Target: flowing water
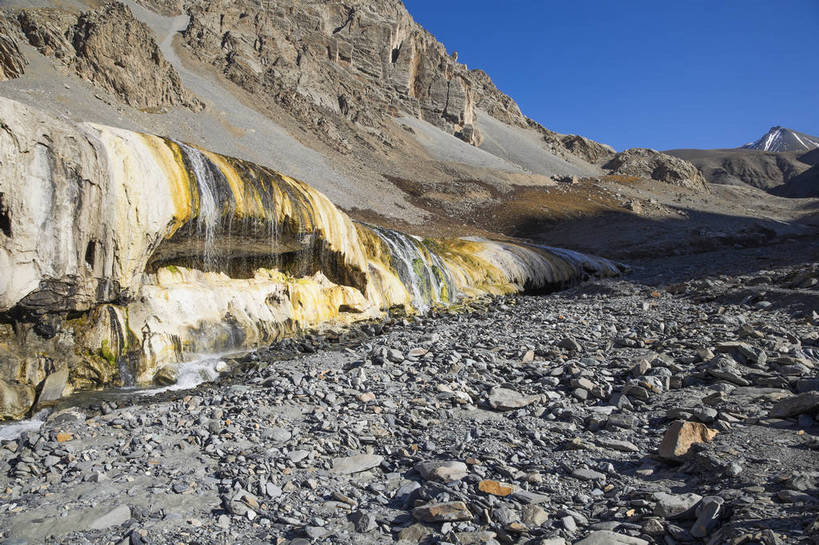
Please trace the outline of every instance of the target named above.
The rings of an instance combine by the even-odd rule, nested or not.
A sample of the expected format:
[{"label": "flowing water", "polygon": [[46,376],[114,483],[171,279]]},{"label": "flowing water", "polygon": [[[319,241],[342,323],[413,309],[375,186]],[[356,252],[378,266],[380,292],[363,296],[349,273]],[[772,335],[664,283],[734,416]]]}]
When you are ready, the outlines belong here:
[{"label": "flowing water", "polygon": [[218,355],[205,355],[193,360],[179,364],[179,368],[176,382],[170,385],[158,388],[154,388],[140,391],[140,395],[144,395],[149,396],[158,394],[162,392],[184,390],[192,389],[201,384],[214,381],[220,376],[220,369],[223,371],[227,369],[227,363],[221,358],[227,354],[222,354]]},{"label": "flowing water", "polygon": [[426,246],[423,242],[411,236],[389,229],[373,226],[369,227],[383,240],[390,252],[391,262],[401,281],[410,293],[412,306],[418,311],[424,312],[434,305],[439,304],[451,303],[456,297],[456,290],[448,270],[441,258]]},{"label": "flowing water", "polygon": [[47,409],[39,412],[30,419],[7,424],[0,425],[0,441],[9,441],[17,439],[21,435],[26,432],[35,432],[42,426],[48,413]]},{"label": "flowing water", "polygon": [[[214,242],[224,209],[224,204],[220,202],[220,188],[227,184],[217,167],[200,151],[181,142],[176,141],[185,156],[187,162],[193,172],[196,182],[198,197],[197,232],[203,241],[202,248],[202,255],[205,270],[215,270],[218,258]],[[234,214],[229,214],[230,219]]]},{"label": "flowing water", "polygon": [[[55,410],[59,410],[101,402],[133,397],[134,395],[151,396],[170,391],[191,390],[204,383],[215,381],[228,367],[223,358],[233,355],[242,354],[247,352],[232,352],[219,354],[200,355],[194,359],[179,364],[178,378],[176,383],[167,386],[155,388],[111,388],[99,391],[78,392],[60,402]],[[17,439],[24,433],[38,431],[45,421],[50,413],[51,409],[44,409],[35,414],[32,418],[7,424],[0,424],[0,441],[8,441]]]}]

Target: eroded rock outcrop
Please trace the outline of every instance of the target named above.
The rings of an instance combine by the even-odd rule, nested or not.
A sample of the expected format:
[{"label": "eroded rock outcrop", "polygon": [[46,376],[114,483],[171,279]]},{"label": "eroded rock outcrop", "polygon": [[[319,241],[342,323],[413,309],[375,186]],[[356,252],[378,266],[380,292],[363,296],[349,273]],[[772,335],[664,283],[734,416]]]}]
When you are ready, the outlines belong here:
[{"label": "eroded rock outcrop", "polygon": [[164,57],[147,26],[135,19],[129,8],[117,1],[93,10],[77,14],[55,8],[24,9],[18,15],[19,24],[30,44],[45,55],[55,57],[79,76],[116,95],[129,106],[149,111],[169,106],[182,106],[196,111],[202,109],[202,103],[185,88],[177,72]]},{"label": "eroded rock outcrop", "polygon": [[560,138],[560,142],[570,153],[583,159],[592,164],[598,164],[610,158],[617,153],[612,148],[608,146],[578,135],[565,135]]},{"label": "eroded rock outcrop", "polygon": [[535,247],[477,239],[424,240],[392,230],[356,223],[310,186],[269,169],[161,137],[87,123],[73,124],[55,119],[9,100],[0,99],[0,195],[3,218],[0,240],[0,312],[12,326],[1,330],[7,364],[0,377],[28,385],[41,383],[55,368],[52,362],[69,360],[70,388],[85,388],[109,383],[150,382],[162,364],[183,360],[192,354],[258,347],[305,329],[378,317],[386,310],[399,307],[411,313],[475,296],[557,288],[594,274],[617,274],[618,268],[610,262],[559,249]]},{"label": "eroded rock outcrop", "polygon": [[613,175],[632,176],[651,179],[693,189],[708,189],[707,183],[699,170],[691,163],[682,159],[650,149],[642,148],[633,148],[616,154],[603,168],[609,169]]},{"label": "eroded rock outcrop", "polygon": [[18,47],[16,42],[6,29],[1,26],[5,21],[0,17],[0,81],[12,79],[19,77],[24,73],[27,62]]},{"label": "eroded rock outcrop", "polygon": [[193,55],[220,68],[232,80],[249,91],[269,95],[305,123],[315,123],[317,118],[334,119],[340,125],[344,119],[366,127],[377,127],[386,116],[403,113],[422,118],[450,133],[474,143],[480,141],[473,125],[477,107],[508,124],[526,126],[526,120],[513,100],[499,91],[484,72],[467,68],[446,52],[445,46],[414,22],[400,0],[381,0],[374,2],[312,2],[290,1],[262,5],[246,0],[231,2],[220,0],[209,2],[191,2],[187,9],[191,17],[185,36],[186,44]]}]

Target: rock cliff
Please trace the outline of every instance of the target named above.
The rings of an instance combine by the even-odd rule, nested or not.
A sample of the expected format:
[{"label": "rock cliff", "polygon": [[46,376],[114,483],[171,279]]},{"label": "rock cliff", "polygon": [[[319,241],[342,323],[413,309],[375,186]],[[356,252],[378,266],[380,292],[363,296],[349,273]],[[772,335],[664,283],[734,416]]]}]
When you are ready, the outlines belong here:
[{"label": "rock cliff", "polygon": [[0,81],[16,78],[24,73],[26,61],[19,49],[15,40],[8,32],[6,28],[0,28]]},{"label": "rock cliff", "polygon": [[411,313],[474,296],[556,288],[594,274],[617,274],[613,263],[564,250],[472,239],[421,239],[386,229],[355,223],[312,187],[267,168],[161,137],[94,124],[61,121],[5,98],[0,101],[0,210],[2,214],[0,245],[0,303],[3,368],[3,417],[15,417],[32,398],[32,388],[67,363],[71,388],[85,388],[111,383],[149,383],[163,364],[183,360],[191,354],[253,348],[309,328],[373,318],[394,307]]},{"label": "rock cliff", "polygon": [[184,87],[178,74],[163,56],[149,29],[134,17],[129,8],[117,1],[96,9],[77,14],[57,8],[42,8],[21,10],[18,15],[18,22],[29,43],[45,55],[57,58],[70,70],[101,88],[113,93],[128,105],[148,111],[155,111],[164,107],[177,105],[196,110],[203,108],[203,104]]},{"label": "rock cliff", "polygon": [[434,37],[414,22],[399,0],[381,0],[374,2],[315,2],[289,1],[265,4],[242,0],[238,2],[217,1],[188,3],[190,22],[185,32],[185,43],[192,55],[219,68],[232,80],[249,91],[268,95],[298,114],[305,122],[314,122],[317,116],[330,114],[367,127],[377,127],[385,116],[403,114],[419,117],[448,132],[475,144],[480,137],[473,128],[477,108],[506,123],[525,127],[526,120],[513,100],[496,89],[487,74],[479,70],[469,70]]}]

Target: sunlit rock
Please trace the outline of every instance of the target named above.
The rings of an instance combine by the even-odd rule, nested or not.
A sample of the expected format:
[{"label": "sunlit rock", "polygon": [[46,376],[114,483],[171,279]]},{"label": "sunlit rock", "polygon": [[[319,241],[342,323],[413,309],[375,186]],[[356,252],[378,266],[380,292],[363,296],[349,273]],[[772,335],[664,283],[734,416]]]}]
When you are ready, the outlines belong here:
[{"label": "sunlit rock", "polygon": [[[556,289],[593,275],[614,275],[620,271],[612,262],[564,250],[477,239],[424,239],[385,228],[356,223],[314,188],[270,169],[160,137],[92,124],[60,121],[12,101],[0,99],[0,226],[0,312],[20,326],[0,330],[10,356],[8,365],[37,371],[29,378],[12,368],[3,375],[35,385],[45,377],[46,369],[21,362],[56,354],[69,365],[69,388],[93,388],[108,384],[146,384],[155,380],[158,370],[196,354],[252,349],[305,330],[376,318],[396,307],[409,314],[479,296]],[[166,382],[174,378],[165,372],[160,378]]]}]

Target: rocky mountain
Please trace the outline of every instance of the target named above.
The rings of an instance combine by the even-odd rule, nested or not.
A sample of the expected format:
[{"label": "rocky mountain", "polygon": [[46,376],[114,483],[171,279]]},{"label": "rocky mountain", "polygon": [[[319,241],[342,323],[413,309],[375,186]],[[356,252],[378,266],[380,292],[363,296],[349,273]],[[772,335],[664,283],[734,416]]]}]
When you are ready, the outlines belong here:
[{"label": "rocky mountain", "polygon": [[[439,199],[471,179],[487,185],[496,200],[515,193],[521,185],[547,186],[563,178],[597,178],[612,171],[604,167],[616,151],[582,136],[558,134],[525,117],[513,99],[498,90],[485,72],[464,66],[440,42],[414,22],[400,0],[355,3],[294,1],[277,3],[151,0],[139,3],[78,4],[31,7],[25,0],[16,0],[0,11],[8,30],[35,66],[6,87],[7,96],[79,121],[91,121],[165,135],[287,172],[316,186],[342,208],[364,219],[425,226],[442,218],[458,233],[495,232],[495,226],[474,224],[487,201],[460,194],[457,215],[470,218],[468,225],[450,220],[452,201]],[[397,180],[446,186],[446,191],[427,192],[422,203]],[[645,180],[670,181],[662,167],[636,173]],[[654,158],[670,164],[671,158]]]},{"label": "rocky mountain", "polygon": [[766,190],[771,190],[784,184],[807,170],[811,166],[800,159],[806,154],[802,152],[767,152],[755,150],[739,149],[707,150],[689,149],[667,150],[668,154],[685,160],[696,166],[711,184],[746,185]]},{"label": "rocky mountain", "polygon": [[367,127],[378,127],[388,115],[409,115],[420,118],[471,143],[480,143],[480,134],[474,127],[477,111],[482,111],[510,125],[526,126],[526,120],[515,102],[496,88],[486,74],[457,62],[457,53],[448,54],[444,46],[414,22],[400,1],[316,2],[290,1],[268,4],[242,0],[195,3],[189,7],[190,21],[184,33],[185,45],[194,56],[217,67],[241,87],[285,104],[306,123],[329,112]]},{"label": "rocky mountain", "polygon": [[28,9],[20,11],[17,17],[20,28],[30,43],[44,55],[55,57],[69,70],[100,87],[115,94],[125,103],[136,108],[150,111],[173,105],[179,105],[196,111],[204,106],[184,86],[175,70],[164,58],[147,26],[134,18],[129,8],[122,3],[109,3],[97,9],[76,13],[53,8]]},{"label": "rocky mountain", "polygon": [[745,149],[751,149],[772,152],[805,152],[819,147],[819,137],[812,136],[790,129],[779,126],[773,126],[767,133],[757,140],[742,146]]},{"label": "rocky mountain", "polygon": [[809,171],[814,163],[810,158],[810,152],[819,148],[819,138],[778,126],[772,128],[762,138],[741,148],[705,150],[695,149],[679,149],[666,151],[671,155],[688,161],[701,171],[706,180],[712,184],[745,185],[760,188],[778,195],[793,197],[807,197],[816,195],[817,190],[813,181],[815,174]]},{"label": "rocky mountain", "polygon": [[5,28],[0,28],[0,81],[7,80],[19,77],[24,73],[26,62],[19,49],[15,40],[11,35],[7,34]]},{"label": "rocky mountain", "polygon": [[[819,334],[819,198],[785,199],[753,187],[755,163],[725,168],[740,184],[710,184],[692,161],[650,149],[615,150],[581,135],[556,133],[532,120],[480,70],[469,68],[413,20],[399,0],[124,0],[4,0],[0,13],[0,543],[255,543],[561,545],[693,543],[800,543],[819,532],[816,504]],[[783,180],[773,191],[812,192],[818,152],[732,151],[772,161]],[[794,168],[776,160],[792,153]]]}]

